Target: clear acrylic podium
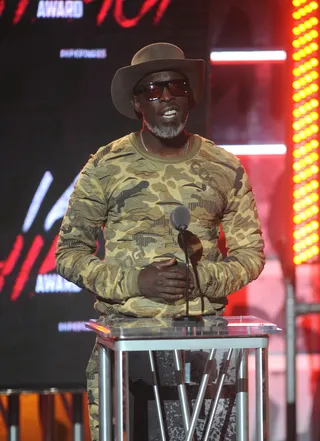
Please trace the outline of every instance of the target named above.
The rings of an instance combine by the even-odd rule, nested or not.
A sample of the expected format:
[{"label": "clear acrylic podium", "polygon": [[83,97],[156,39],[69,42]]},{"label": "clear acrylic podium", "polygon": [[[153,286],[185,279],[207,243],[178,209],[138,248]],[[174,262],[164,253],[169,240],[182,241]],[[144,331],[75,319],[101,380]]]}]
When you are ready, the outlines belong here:
[{"label": "clear acrylic podium", "polygon": [[[175,368],[178,378],[182,379],[181,373],[184,369],[181,351],[204,350],[208,352],[208,357],[199,388],[196,401],[191,412],[190,411],[184,380],[178,381],[177,387],[182,413],[183,424],[186,435],[186,441],[192,441],[198,417],[210,377],[210,372],[216,349],[228,350],[225,368],[219,374],[217,381],[217,392],[213,401],[203,437],[203,441],[208,441],[210,431],[230,359],[234,351],[236,356],[236,441],[249,441],[248,374],[248,351],[253,349],[255,356],[256,409],[256,428],[255,441],[269,441],[268,388],[268,350],[269,336],[280,331],[275,324],[270,323],[253,316],[226,317],[212,316],[203,316],[203,323],[174,323],[171,318],[122,318],[110,320],[103,323],[91,321],[85,325],[96,333],[99,352],[99,412],[100,441],[123,441],[124,431],[124,421],[129,428],[128,351],[148,351],[151,371],[155,374],[155,369],[153,351],[173,350]],[[166,440],[159,388],[154,374],[153,386],[162,441]],[[114,385],[111,384],[112,365],[111,360],[111,351],[114,351]],[[129,431],[126,431],[126,441],[129,441]],[[124,401],[126,410],[124,416],[123,407]],[[113,434],[113,420],[115,423]]]}]

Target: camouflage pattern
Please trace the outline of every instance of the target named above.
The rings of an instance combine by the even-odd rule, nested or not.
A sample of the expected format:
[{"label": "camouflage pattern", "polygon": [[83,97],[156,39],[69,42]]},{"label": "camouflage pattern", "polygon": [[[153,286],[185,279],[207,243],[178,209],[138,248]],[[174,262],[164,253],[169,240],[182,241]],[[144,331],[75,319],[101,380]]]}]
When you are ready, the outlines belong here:
[{"label": "camouflage pattern", "polygon": [[95,346],[93,350],[86,370],[87,386],[88,398],[89,420],[90,429],[91,437],[91,441],[99,441],[99,401],[98,364],[99,362],[97,346]]},{"label": "camouflage pattern", "polygon": [[[170,225],[170,214],[176,206],[183,204],[191,210],[190,231],[198,238],[202,248],[201,258],[193,268],[198,282],[190,303],[190,314],[201,314],[201,295],[203,299],[204,314],[213,314],[223,309],[228,295],[238,290],[258,277],[264,266],[263,241],[254,196],[246,172],[235,156],[218,147],[212,142],[193,134],[186,156],[160,157],[144,150],[137,134],[132,133],[101,148],[90,159],[83,169],[71,195],[68,208],[62,223],[56,253],[57,271],[65,278],[97,295],[96,309],[107,316],[111,311],[138,317],[154,317],[171,316],[185,311],[184,299],[174,303],[169,303],[160,298],[147,299],[139,292],[137,280],[141,269],[153,262],[176,256],[178,261],[184,262],[184,255],[178,244],[177,233]],[[95,256],[97,237],[103,227],[105,242],[105,257],[103,261]],[[218,248],[220,223],[225,233],[228,250],[228,255],[224,260]]]}]

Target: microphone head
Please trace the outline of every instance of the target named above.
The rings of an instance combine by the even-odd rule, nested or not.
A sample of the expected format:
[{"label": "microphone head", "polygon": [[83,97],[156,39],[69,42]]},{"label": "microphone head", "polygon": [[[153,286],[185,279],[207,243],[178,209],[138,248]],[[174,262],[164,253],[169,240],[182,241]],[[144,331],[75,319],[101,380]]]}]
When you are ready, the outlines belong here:
[{"label": "microphone head", "polygon": [[185,230],[188,228],[190,221],[191,216],[190,213],[189,209],[182,205],[181,206],[177,206],[172,212],[170,216],[170,220],[172,225],[176,230],[181,231]]}]

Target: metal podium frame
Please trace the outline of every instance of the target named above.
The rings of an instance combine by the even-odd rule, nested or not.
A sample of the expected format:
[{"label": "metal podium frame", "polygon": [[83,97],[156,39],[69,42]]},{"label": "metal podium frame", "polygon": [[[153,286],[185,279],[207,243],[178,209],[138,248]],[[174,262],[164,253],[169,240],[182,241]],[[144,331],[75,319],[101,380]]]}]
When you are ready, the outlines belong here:
[{"label": "metal podium frame", "polygon": [[[210,361],[214,355],[214,351],[218,349],[229,350],[228,357],[230,357],[232,351],[236,351],[237,358],[236,399],[236,441],[249,441],[248,394],[248,350],[253,349],[255,354],[256,408],[256,426],[255,441],[269,441],[269,425],[268,366],[268,352],[269,334],[263,331],[241,336],[234,337],[229,335],[221,336],[190,336],[186,335],[182,338],[167,338],[154,335],[148,338],[138,337],[123,338],[123,335],[113,336],[109,328],[91,322],[86,325],[97,334],[97,342],[99,350],[99,413],[100,441],[123,441],[124,433],[123,429],[124,421],[129,428],[128,381],[128,351],[148,351],[151,369],[153,372],[153,362],[152,351],[174,351],[175,368],[179,371],[179,351],[205,350],[209,352],[207,365],[199,387],[198,396],[192,415],[190,413],[183,384],[178,385],[178,391],[182,412],[183,424],[187,434],[186,441],[191,441],[193,436],[200,408],[209,379]],[[162,441],[166,440],[164,430],[161,421],[161,411],[160,400],[156,383],[154,389]],[[111,378],[112,374],[111,351],[113,351],[115,357],[114,380],[114,400],[112,400],[112,389]],[[209,415],[209,424],[204,440],[207,440],[214,415],[214,410],[213,415]],[[214,398],[213,409],[216,409],[218,398]],[[126,415],[123,414],[123,402],[126,402]],[[218,389],[222,387],[223,378],[219,380]],[[129,431],[126,431],[126,441],[129,441]],[[113,435],[113,415],[115,423],[115,430]]]}]

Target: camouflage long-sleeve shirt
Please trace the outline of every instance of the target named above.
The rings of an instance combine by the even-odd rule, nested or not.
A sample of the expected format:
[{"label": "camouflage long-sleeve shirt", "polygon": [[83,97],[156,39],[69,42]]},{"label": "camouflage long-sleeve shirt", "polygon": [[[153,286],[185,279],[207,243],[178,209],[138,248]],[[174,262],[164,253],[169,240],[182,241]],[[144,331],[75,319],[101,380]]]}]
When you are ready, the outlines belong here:
[{"label": "camouflage long-sleeve shirt", "polygon": [[[200,291],[204,297],[204,313],[211,314],[222,309],[226,302],[226,296],[236,291],[258,277],[263,268],[265,260],[263,250],[264,245],[254,198],[247,174],[237,158],[204,138],[194,134],[188,153],[182,157],[160,157],[143,150],[136,134],[132,133],[100,149],[90,159],[83,169],[71,195],[68,208],[62,223],[56,253],[57,271],[65,278],[97,295],[96,310],[106,314],[112,310],[139,317],[171,316],[185,311],[184,299],[170,304],[159,298],[146,298],[138,291],[138,275],[142,268],[155,261],[176,256],[178,261],[184,262],[184,253],[179,247],[177,233],[170,225],[170,214],[176,206],[182,204],[188,207],[191,213],[190,231],[197,237],[196,254],[201,257],[196,267],[199,283],[192,296],[189,313],[196,314],[201,313]],[[103,261],[95,256],[97,237],[103,227],[105,242],[105,256]],[[226,239],[228,256],[224,259],[217,247],[221,223]]]}]

